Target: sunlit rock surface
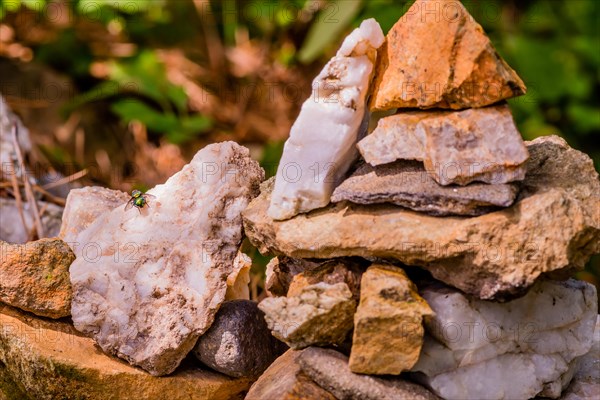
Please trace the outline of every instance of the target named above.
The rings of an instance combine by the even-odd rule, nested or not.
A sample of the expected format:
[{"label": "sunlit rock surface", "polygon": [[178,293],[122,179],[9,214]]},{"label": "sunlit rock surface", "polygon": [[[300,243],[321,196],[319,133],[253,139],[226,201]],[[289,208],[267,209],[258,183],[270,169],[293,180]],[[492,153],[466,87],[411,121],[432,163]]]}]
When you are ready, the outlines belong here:
[{"label": "sunlit rock surface", "polygon": [[517,129],[508,105],[501,104],[495,106],[454,112],[444,111],[417,111],[403,112],[380,119],[375,130],[357,144],[361,154],[369,164],[375,166],[401,159],[422,161],[429,175],[438,183],[442,185],[456,184],[465,185],[474,181],[498,184],[523,180],[526,172],[525,163],[529,156],[520,134]]},{"label": "sunlit rock surface", "polygon": [[248,150],[231,141],[208,146],[196,154],[192,161],[165,183],[149,190],[155,197],[141,211],[119,207],[102,215],[78,237],[77,257],[70,270],[73,287],[72,317],[76,328],[93,337],[104,351],[119,356],[155,375],[164,375],[173,371],[194,345],[198,337],[210,327],[216,312],[225,297],[227,280],[236,265],[241,268],[243,263],[233,263],[242,238],[241,212],[256,193],[265,174],[255,161],[250,159]]},{"label": "sunlit rock surface", "polygon": [[283,221],[273,221],[267,214],[270,197],[271,185],[269,180],[261,186],[261,193],[243,212],[245,231],[251,242],[262,251],[295,258],[322,259],[353,256],[372,258],[396,259],[408,265],[420,266],[430,271],[435,278],[480,298],[500,299],[521,293],[543,273],[568,273],[571,269],[582,268],[592,255],[600,252],[600,182],[592,160],[587,155],[569,147],[563,139],[555,136],[546,136],[527,143],[530,158],[527,163],[527,175],[521,186],[519,197],[511,207],[474,218],[435,217],[389,205],[359,205],[348,203],[338,203]]},{"label": "sunlit rock surface", "polygon": [[69,277],[69,268],[75,257],[68,245],[58,238],[46,238],[22,244],[12,244],[0,241],[0,301],[23,310],[31,312],[37,315],[52,318],[61,318],[69,315],[72,295]]},{"label": "sunlit rock surface", "polygon": [[84,188],[72,189],[68,194],[63,215],[59,236],[74,248],[78,247],[77,241],[79,234],[92,224],[99,216],[115,208],[124,206],[130,198],[130,195],[124,192],[97,186],[89,186]]},{"label": "sunlit rock surface", "polygon": [[387,110],[397,108],[445,108],[458,109],[484,106],[526,93],[526,86],[516,73],[499,55],[481,27],[458,0],[417,0],[388,32],[385,43],[380,50],[370,103],[371,110]]},{"label": "sunlit rock surface", "polygon": [[358,155],[355,145],[366,128],[366,124],[362,125],[365,115],[365,102],[371,79],[377,49],[384,42],[384,36],[377,22],[373,18],[362,22],[361,26],[352,32],[345,40],[335,56],[327,64],[313,82],[313,91],[311,97],[306,100],[297,119],[292,128],[278,168],[275,187],[268,215],[275,219],[287,219],[299,213],[322,207],[329,203],[331,193]]},{"label": "sunlit rock surface", "polygon": [[401,268],[384,264],[372,264],[362,276],[360,295],[360,302],[354,317],[354,329],[349,364],[350,370],[356,373],[384,375],[389,374],[396,375],[411,369],[418,360],[423,341],[424,331],[422,323],[423,317],[433,315],[432,310],[418,293],[416,287]]},{"label": "sunlit rock surface", "polygon": [[356,303],[347,284],[342,282],[331,284],[320,282],[302,288],[297,295],[289,297],[273,297],[264,299],[258,306],[265,314],[265,319],[273,335],[294,349],[301,349],[311,345],[319,345],[323,346],[343,343],[353,325],[353,316],[356,309]]},{"label": "sunlit rock surface", "polygon": [[587,353],[591,347],[597,315],[597,294],[594,286],[583,281],[541,281],[533,286],[525,296],[509,302],[501,303],[473,299],[456,290],[441,286],[432,286],[423,290],[422,295],[437,315],[426,325],[430,335],[424,343],[420,358],[413,370],[419,372],[423,382],[444,399],[528,399],[537,395],[553,398],[559,397],[562,389],[568,384],[577,366],[577,358]]},{"label": "sunlit rock surface", "polygon": [[68,321],[37,318],[0,303],[0,400],[46,400],[69,399],[102,400],[140,400],[144,399],[161,400],[242,400],[251,383],[248,378],[234,379],[188,362],[167,378],[155,377],[116,358],[108,356],[99,351],[93,340],[76,331]]}]

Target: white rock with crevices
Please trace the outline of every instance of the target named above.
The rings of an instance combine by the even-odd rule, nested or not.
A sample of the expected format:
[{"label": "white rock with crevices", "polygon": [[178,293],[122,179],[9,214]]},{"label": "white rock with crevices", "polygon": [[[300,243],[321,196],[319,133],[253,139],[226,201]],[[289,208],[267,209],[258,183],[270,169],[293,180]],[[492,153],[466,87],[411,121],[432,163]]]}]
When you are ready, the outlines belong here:
[{"label": "white rock with crevices", "polygon": [[437,315],[427,324],[429,334],[423,346],[420,358],[413,371],[418,372],[422,381],[441,397],[447,399],[529,399],[537,395],[552,398],[558,398],[571,379],[576,369],[579,357],[587,353],[591,347],[597,312],[597,293],[593,285],[581,281],[569,280],[564,282],[554,281],[537,282],[522,298],[503,303],[473,299],[454,289],[436,286],[425,289],[422,295]]},{"label": "white rock with crevices", "polygon": [[276,176],[276,181],[268,214],[272,218],[280,220],[290,218],[297,214],[325,206],[329,203],[331,194],[359,154],[355,146],[366,129],[366,98],[370,84],[377,51],[384,41],[383,33],[378,23],[373,19],[366,20],[346,38],[337,53],[327,64],[313,82],[313,89],[311,97],[305,101],[298,117],[291,129],[290,136],[285,145]]},{"label": "white rock with crevices", "polygon": [[165,183],[149,190],[155,197],[141,211],[119,207],[106,212],[78,236],[77,257],[70,270],[73,291],[72,314],[74,324],[77,329],[93,337],[105,352],[121,357],[155,375],[164,375],[173,371],[193,347],[198,337],[209,328],[220,305],[225,298],[227,278],[234,272],[234,264],[241,268],[243,263],[233,263],[242,238],[241,212],[258,192],[258,186],[265,173],[255,161],[251,160],[247,149],[230,141],[207,146],[196,154],[192,161]]}]

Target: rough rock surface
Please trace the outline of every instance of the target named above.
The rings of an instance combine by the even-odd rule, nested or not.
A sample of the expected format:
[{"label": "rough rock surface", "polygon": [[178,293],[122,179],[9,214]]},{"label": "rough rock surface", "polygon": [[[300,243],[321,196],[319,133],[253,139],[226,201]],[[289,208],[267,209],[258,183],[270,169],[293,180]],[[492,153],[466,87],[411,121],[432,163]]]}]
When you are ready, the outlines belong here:
[{"label": "rough rock surface", "polygon": [[71,285],[69,278],[69,268],[75,257],[68,245],[58,238],[50,239],[46,238],[24,244],[11,244],[0,241],[0,301],[37,315],[53,318],[60,318],[70,315],[70,309],[72,296]]},{"label": "rough rock surface", "polygon": [[593,344],[590,351],[579,359],[578,368],[569,387],[565,391],[561,397],[561,400],[581,400],[596,399],[600,398],[600,316],[598,316],[593,337]]},{"label": "rough rock surface", "polygon": [[311,347],[304,350],[299,359],[302,370],[320,386],[332,393],[339,400],[397,400],[401,399],[422,400],[434,400],[439,398],[426,389],[416,384],[400,379],[387,379],[352,373],[348,366],[348,358],[335,350]]},{"label": "rough rock surface", "polygon": [[297,119],[292,127],[279,164],[272,201],[268,212],[271,217],[277,219],[287,219],[297,214],[325,206],[329,203],[332,191],[345,174],[358,155],[355,145],[366,129],[365,116],[367,97],[377,50],[385,40],[378,23],[373,19],[366,20],[346,38],[337,53],[327,64],[313,82],[313,92],[310,98],[304,103]]},{"label": "rough rock surface", "polygon": [[227,279],[237,265],[233,262],[242,239],[241,212],[258,190],[258,184],[265,174],[255,161],[250,159],[248,150],[231,141],[207,146],[196,154],[192,161],[165,183],[149,190],[156,198],[140,211],[119,207],[98,217],[78,238],[80,245],[75,247],[77,257],[70,270],[73,287],[72,317],[76,328],[93,337],[104,351],[119,356],[155,375],[170,374],[193,347],[198,337],[209,328],[217,311],[225,296]]},{"label": "rough rock surface", "polygon": [[327,284],[322,282],[304,287],[298,295],[291,297],[284,297],[266,298],[259,304],[259,308],[265,313],[265,319],[273,335],[294,349],[300,349],[312,345],[326,345],[341,344],[347,336],[353,325],[353,315],[356,309],[356,303],[346,283]]},{"label": "rough rock surface", "polygon": [[320,263],[307,260],[290,258],[291,257],[279,256],[271,259],[266,267],[265,290],[271,296],[286,296],[287,293],[292,280],[294,276],[308,269],[317,267]]},{"label": "rough rock surface", "polygon": [[570,379],[577,366],[577,358],[590,351],[597,316],[598,299],[594,285],[581,281],[569,280],[565,281],[542,281],[537,283],[521,298],[504,303],[489,302],[471,298],[456,290],[437,284],[422,290],[422,295],[437,315],[427,322],[427,331],[431,336],[425,341],[419,361],[413,370],[422,373],[421,378],[435,393],[446,399],[528,399],[539,395],[545,397],[558,398],[564,386],[568,385]]},{"label": "rough rock surface", "polygon": [[224,302],[219,310],[211,327],[198,341],[194,350],[194,355],[208,367],[232,377],[247,377],[256,378],[279,356],[288,348],[272,336],[264,319],[264,314],[258,308],[255,302],[248,300],[236,300]]},{"label": "rough rock surface", "polygon": [[480,26],[458,0],[417,0],[387,34],[386,41],[380,49],[370,105],[371,110],[387,110],[395,108],[443,108],[460,109],[489,105],[511,97],[524,94],[526,90],[525,84],[498,54]]},{"label": "rough rock surface", "polygon": [[124,207],[130,198],[129,194],[117,190],[113,190],[102,187],[92,186],[76,189],[72,189],[68,194],[62,220],[59,236],[67,243],[77,242],[78,235],[87,228],[100,216],[109,211],[118,207]]},{"label": "rough rock surface", "polygon": [[359,142],[357,146],[361,154],[368,163],[375,166],[402,159],[423,161],[428,174],[437,182],[443,185],[455,183],[462,185],[475,181],[497,184],[523,180],[526,172],[525,163],[528,158],[528,152],[516,127],[508,105],[503,104],[489,107],[454,112],[442,111],[417,111],[403,112],[380,119],[374,131]]},{"label": "rough rock surface", "polygon": [[[30,233],[23,225],[15,199],[5,198],[0,198],[0,240],[11,243],[20,244],[25,243],[30,240]],[[54,237],[58,236],[61,225],[61,220],[63,212],[63,208],[52,203],[48,203],[43,201],[37,201],[38,209],[45,209],[44,213],[41,217],[41,221],[43,228],[45,237]],[[23,217],[28,228],[32,228],[35,224],[29,204],[30,203],[24,202],[23,207],[24,212]]]},{"label": "rough rock surface", "polygon": [[261,252],[271,252],[297,258],[326,258],[354,256],[396,259],[408,265],[423,266],[438,279],[483,299],[502,298],[515,293],[520,293],[544,273],[582,268],[591,255],[600,252],[600,183],[592,161],[588,156],[569,147],[564,140],[554,136],[540,138],[528,143],[529,159],[527,165],[527,174],[517,202],[509,208],[477,217],[469,218],[447,217],[439,218],[387,205],[364,206],[340,203],[285,221],[274,221],[265,213],[270,201],[270,182],[263,184],[261,195],[253,201],[243,213],[246,234]]},{"label": "rough rock surface", "polygon": [[157,378],[120,360],[106,355],[99,351],[93,340],[82,335],[66,322],[37,319],[7,306],[0,305],[0,399],[5,394],[9,400],[34,399],[38,400],[73,399],[104,400],[108,399],[131,400],[149,399],[164,400],[184,399],[189,400],[228,400],[241,399],[251,383],[246,379],[234,379],[187,364],[170,377]]},{"label": "rough rock surface", "polygon": [[244,400],[335,400],[336,398],[330,393],[316,384],[301,371],[298,361],[298,359],[304,350],[289,350],[274,362],[252,386]]},{"label": "rough rock surface", "polygon": [[287,292],[288,297],[299,295],[304,287],[321,282],[324,282],[328,284],[345,283],[352,293],[354,298],[358,303],[360,295],[360,284],[363,271],[361,261],[350,259],[336,259],[325,261],[316,267],[305,270],[293,277]]},{"label": "rough rock surface", "polygon": [[437,216],[454,215],[475,216],[484,214],[513,204],[517,196],[518,188],[517,184],[494,184],[472,183],[466,186],[439,186],[427,173],[420,162],[412,161],[397,161],[392,163],[374,167],[367,164],[362,165],[334,191],[331,199],[333,203],[348,201],[358,204],[373,204],[390,203],[414,210]]},{"label": "rough rock surface", "polygon": [[354,330],[349,364],[350,370],[357,373],[382,375],[389,374],[396,375],[411,369],[419,358],[424,335],[423,317],[433,315],[432,310],[417,292],[417,288],[409,279],[401,268],[382,264],[374,264],[362,275],[360,301],[354,319]]}]

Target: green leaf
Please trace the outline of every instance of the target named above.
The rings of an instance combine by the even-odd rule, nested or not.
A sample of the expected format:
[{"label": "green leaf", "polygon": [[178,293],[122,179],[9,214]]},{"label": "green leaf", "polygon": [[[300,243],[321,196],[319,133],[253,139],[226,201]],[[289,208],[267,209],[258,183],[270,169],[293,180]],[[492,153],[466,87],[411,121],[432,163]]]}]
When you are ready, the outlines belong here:
[{"label": "green leaf", "polygon": [[567,110],[568,115],[574,125],[579,132],[586,134],[600,130],[600,108],[596,107],[592,107],[582,104],[571,104]]},{"label": "green leaf", "polygon": [[169,84],[166,88],[166,94],[169,99],[176,107],[179,113],[183,113],[187,107],[187,102],[188,98],[186,93],[182,87]]},{"label": "green leaf", "polygon": [[3,1],[2,4],[7,11],[11,12],[15,12],[20,8],[21,4],[21,0],[9,0],[7,1]]},{"label": "green leaf", "polygon": [[196,115],[180,119],[181,126],[185,132],[193,133],[195,134],[204,132],[208,130],[212,127],[212,120],[206,116],[200,115]]},{"label": "green leaf", "polygon": [[21,0],[22,4],[26,7],[32,10],[37,11],[39,12],[43,10],[47,2],[47,0]]},{"label": "green leaf", "polygon": [[141,101],[135,99],[119,100],[111,106],[112,111],[114,112],[125,121],[128,122],[136,120],[147,126],[150,130],[167,133],[173,130],[178,129],[180,125],[178,120],[175,115],[161,113],[150,107]]},{"label": "green leaf", "polygon": [[298,59],[303,63],[310,63],[320,56],[327,47],[337,40],[341,33],[347,28],[359,11],[362,4],[362,0],[332,0],[327,5],[318,15],[316,20],[312,24],[305,40],[298,54]]}]

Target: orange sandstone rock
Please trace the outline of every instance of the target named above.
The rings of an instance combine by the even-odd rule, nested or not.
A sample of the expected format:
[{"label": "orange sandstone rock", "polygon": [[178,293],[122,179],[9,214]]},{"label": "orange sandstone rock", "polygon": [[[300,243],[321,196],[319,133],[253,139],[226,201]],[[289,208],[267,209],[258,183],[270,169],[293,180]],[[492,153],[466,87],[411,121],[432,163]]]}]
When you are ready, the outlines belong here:
[{"label": "orange sandstone rock", "polygon": [[526,86],[513,69],[500,57],[481,27],[458,0],[417,0],[389,32],[379,52],[370,106],[371,111],[379,111],[397,108],[440,108],[459,109],[484,106],[526,93]]}]

